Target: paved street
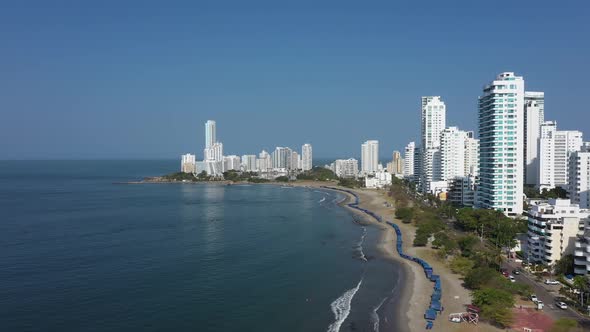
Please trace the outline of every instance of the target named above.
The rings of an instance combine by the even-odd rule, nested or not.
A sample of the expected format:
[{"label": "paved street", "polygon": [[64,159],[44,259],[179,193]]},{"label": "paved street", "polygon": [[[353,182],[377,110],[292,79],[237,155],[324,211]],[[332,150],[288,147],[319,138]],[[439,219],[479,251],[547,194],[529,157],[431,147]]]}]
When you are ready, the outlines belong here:
[{"label": "paved street", "polygon": [[[555,298],[559,295],[558,291],[560,287],[559,285],[546,285],[542,283],[537,283],[532,276],[523,271],[520,275],[512,275],[515,277],[516,281],[525,284],[530,285],[534,293],[545,305],[543,311],[554,319],[565,318],[570,318],[575,319],[579,322],[580,326],[585,328],[590,329],[590,319],[586,318],[573,310],[569,308],[566,311],[555,306]],[[513,270],[521,265],[513,262],[507,262],[503,267],[507,269],[510,274]]]}]

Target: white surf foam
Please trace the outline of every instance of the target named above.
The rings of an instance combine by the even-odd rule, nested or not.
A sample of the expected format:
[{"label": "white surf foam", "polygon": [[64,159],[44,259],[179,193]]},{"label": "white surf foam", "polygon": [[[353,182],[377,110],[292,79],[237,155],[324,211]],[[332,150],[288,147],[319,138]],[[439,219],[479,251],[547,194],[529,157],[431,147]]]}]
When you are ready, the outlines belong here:
[{"label": "white surf foam", "polygon": [[326,199],[326,197],[324,197],[318,202],[320,203],[324,202]]},{"label": "white surf foam", "polygon": [[363,246],[362,246],[367,233],[366,227],[362,227],[363,229],[363,233],[359,242],[357,245],[358,251],[359,249],[360,259],[366,262],[368,261],[363,251]]},{"label": "white surf foam", "polygon": [[387,298],[383,298],[383,299],[379,304],[378,306],[374,308],[371,314],[372,319],[373,323],[373,328],[374,332],[379,332],[380,319],[378,314],[377,312],[381,307],[384,303]]},{"label": "white surf foam", "polygon": [[351,303],[353,298],[358,291],[362,283],[362,277],[361,279],[356,287],[348,290],[331,304],[331,309],[335,316],[335,322],[331,324],[328,328],[327,332],[339,332],[341,326],[346,319],[350,313],[351,307]]}]

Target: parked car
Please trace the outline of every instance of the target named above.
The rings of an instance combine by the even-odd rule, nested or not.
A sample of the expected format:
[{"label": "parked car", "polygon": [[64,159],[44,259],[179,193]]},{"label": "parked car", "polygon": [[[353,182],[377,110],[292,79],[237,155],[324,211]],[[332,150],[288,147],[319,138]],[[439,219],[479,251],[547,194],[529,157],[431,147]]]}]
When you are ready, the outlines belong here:
[{"label": "parked car", "polygon": [[507,278],[511,281],[509,282],[516,282],[516,278],[515,280],[514,276],[511,275]]},{"label": "parked car", "polygon": [[563,302],[559,301],[557,303],[556,301],[556,306],[561,309],[566,310],[567,308],[567,304]]},{"label": "parked car", "polygon": [[508,272],[504,271],[502,273],[503,276],[508,277],[509,276]]},{"label": "parked car", "polygon": [[548,285],[558,285],[559,283],[558,281],[550,279],[546,279],[548,280],[545,280],[545,284]]},{"label": "parked car", "polygon": [[512,274],[517,275],[519,275],[520,274],[520,270],[518,269],[514,269],[512,272]]},{"label": "parked car", "polygon": [[534,293],[533,296],[532,294],[530,298],[535,304],[538,300],[538,299]]}]

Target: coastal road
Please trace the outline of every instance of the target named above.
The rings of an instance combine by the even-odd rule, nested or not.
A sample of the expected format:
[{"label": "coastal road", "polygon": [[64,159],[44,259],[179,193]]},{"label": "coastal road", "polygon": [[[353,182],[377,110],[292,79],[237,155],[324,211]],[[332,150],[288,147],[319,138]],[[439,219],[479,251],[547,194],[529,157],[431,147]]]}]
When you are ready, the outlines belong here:
[{"label": "coastal road", "polygon": [[[558,292],[560,285],[546,285],[543,283],[539,283],[535,281],[533,276],[521,269],[523,271],[518,275],[513,275],[517,282],[529,285],[534,293],[545,305],[543,311],[553,319],[566,318],[574,319],[579,322],[580,327],[590,330],[590,319],[583,316],[572,309],[569,308],[565,310],[559,308],[555,305],[556,297],[561,296]],[[521,268],[520,264],[512,262],[503,263],[503,267],[507,269],[510,274],[514,268]],[[530,305],[533,305],[532,300]]]}]

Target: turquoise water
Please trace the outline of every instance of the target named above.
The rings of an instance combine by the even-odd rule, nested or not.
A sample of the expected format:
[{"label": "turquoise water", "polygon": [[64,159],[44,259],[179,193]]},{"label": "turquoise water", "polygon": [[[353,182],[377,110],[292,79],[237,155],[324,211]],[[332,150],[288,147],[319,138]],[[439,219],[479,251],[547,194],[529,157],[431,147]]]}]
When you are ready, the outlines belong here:
[{"label": "turquoise water", "polygon": [[398,319],[394,313],[401,276],[397,265],[381,257],[374,247],[379,231],[355,223],[351,214],[336,204],[344,198],[340,194],[310,189],[260,185],[223,186],[202,184],[159,184],[125,185],[113,183],[172,172],[177,169],[177,161],[17,161],[0,163],[0,330],[57,331],[163,331],[392,331]]}]

